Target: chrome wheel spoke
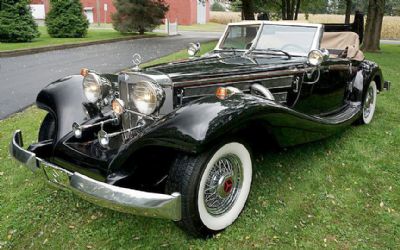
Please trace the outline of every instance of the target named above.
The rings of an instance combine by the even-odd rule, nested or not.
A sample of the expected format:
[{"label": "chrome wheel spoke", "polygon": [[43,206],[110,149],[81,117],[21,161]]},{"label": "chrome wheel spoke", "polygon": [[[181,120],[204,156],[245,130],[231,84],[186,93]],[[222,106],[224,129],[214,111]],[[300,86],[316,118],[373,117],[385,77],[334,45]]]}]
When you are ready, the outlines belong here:
[{"label": "chrome wheel spoke", "polygon": [[204,203],[207,210],[211,215],[218,216],[230,210],[236,201],[239,195],[242,184],[243,167],[239,158],[235,155],[228,154],[222,157],[215,162],[207,177],[204,193]]}]

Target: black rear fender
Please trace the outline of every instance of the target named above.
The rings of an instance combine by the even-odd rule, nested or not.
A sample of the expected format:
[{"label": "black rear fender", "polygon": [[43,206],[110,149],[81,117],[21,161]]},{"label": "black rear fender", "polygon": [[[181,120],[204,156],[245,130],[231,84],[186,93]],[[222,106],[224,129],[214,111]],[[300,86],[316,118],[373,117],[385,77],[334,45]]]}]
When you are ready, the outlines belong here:
[{"label": "black rear fender", "polygon": [[359,66],[356,74],[352,81],[352,86],[351,84],[352,89],[350,95],[349,101],[356,102],[362,102],[363,98],[365,94],[365,90],[367,89],[370,82],[375,81],[379,91],[382,91],[384,86],[383,81],[384,81],[381,69],[379,67],[376,63],[366,60],[364,60]]},{"label": "black rear fender", "polygon": [[381,91],[383,90],[383,83],[384,81],[381,69],[380,68],[376,63],[371,61],[365,60],[362,64],[362,68],[364,75],[364,87],[367,87],[368,85],[371,81],[375,81],[377,85],[378,90]]}]

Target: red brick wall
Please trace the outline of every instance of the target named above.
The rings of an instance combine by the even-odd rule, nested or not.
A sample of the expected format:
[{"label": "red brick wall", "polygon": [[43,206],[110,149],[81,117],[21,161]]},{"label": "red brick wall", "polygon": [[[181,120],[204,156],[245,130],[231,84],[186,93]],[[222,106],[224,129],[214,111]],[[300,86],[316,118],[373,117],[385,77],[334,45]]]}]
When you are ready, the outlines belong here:
[{"label": "red brick wall", "polygon": [[[197,23],[197,0],[164,0],[171,7],[166,16],[171,22],[175,22],[175,20],[178,20],[178,23],[182,25],[189,25]],[[116,11],[114,6],[112,3],[113,0],[99,0],[100,4],[100,22],[102,23],[106,21],[107,23],[111,23],[111,14]],[[97,23],[97,0],[81,0],[83,7],[93,7],[93,13],[94,23]],[[45,4],[46,13],[49,9],[49,0],[31,0],[32,4]],[[207,13],[206,17],[208,23],[210,12],[210,4],[209,0],[206,1],[207,7]],[[107,13],[105,13],[104,8],[104,4],[108,5]]]},{"label": "red brick wall", "polygon": [[191,24],[196,23],[197,19],[197,0],[165,0],[166,2],[169,6],[169,10],[166,16],[171,22],[175,22],[177,19],[179,24],[187,25]]},{"label": "red brick wall", "polygon": [[[114,5],[112,4],[112,0],[100,0],[100,9],[99,7],[100,13],[100,22],[102,23],[107,22],[105,23],[110,23],[112,22],[111,18],[111,14],[115,12],[116,11]],[[81,0],[83,7],[89,7],[93,8],[93,11],[94,23],[97,23],[98,21],[97,19],[98,17],[97,0]],[[105,12],[104,8],[104,4],[107,4],[108,8],[107,12]]]},{"label": "red brick wall", "polygon": [[[166,18],[170,19],[171,22],[173,22],[177,19],[179,24],[183,25],[187,25],[196,24],[197,22],[197,1],[199,0],[165,0],[166,3],[169,4],[170,8],[168,14],[167,12]],[[207,10],[206,17],[207,22],[208,22],[210,15],[210,2],[211,1],[207,0],[206,3]]]}]

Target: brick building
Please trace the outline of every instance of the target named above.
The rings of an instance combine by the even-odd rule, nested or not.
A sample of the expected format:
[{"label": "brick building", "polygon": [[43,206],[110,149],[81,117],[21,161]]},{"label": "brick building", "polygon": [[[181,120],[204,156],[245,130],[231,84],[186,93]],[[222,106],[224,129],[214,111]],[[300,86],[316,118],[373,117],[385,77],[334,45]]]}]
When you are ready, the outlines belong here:
[{"label": "brick building", "polygon": [[[209,0],[165,0],[170,8],[166,16],[172,23],[176,20],[182,25],[203,24],[209,21],[210,5]],[[81,0],[86,15],[91,23],[97,23],[99,18],[101,23],[111,23],[111,14],[115,12],[115,8],[113,4],[113,0]],[[31,0],[32,7],[34,10],[34,16],[40,19],[42,10],[44,10],[46,14],[49,9],[49,0]]]}]

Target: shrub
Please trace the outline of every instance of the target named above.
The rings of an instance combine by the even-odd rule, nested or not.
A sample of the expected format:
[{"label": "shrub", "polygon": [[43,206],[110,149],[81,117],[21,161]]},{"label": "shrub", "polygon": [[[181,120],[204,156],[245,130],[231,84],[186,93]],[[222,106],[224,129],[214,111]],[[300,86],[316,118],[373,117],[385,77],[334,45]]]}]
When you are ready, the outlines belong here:
[{"label": "shrub", "polygon": [[138,32],[143,35],[145,31],[150,31],[162,23],[164,17],[169,8],[163,0],[115,0],[114,3],[117,11],[112,16],[113,21],[113,25],[115,29],[121,32]]},{"label": "shrub", "polygon": [[214,11],[225,11],[224,5],[223,7],[219,2],[214,2],[211,7],[211,10]]},{"label": "shrub", "polygon": [[35,38],[39,37],[40,33],[38,32],[38,28],[32,16],[32,14],[28,4],[29,4],[29,0],[0,0],[0,42],[30,42]]},{"label": "shrub", "polygon": [[83,13],[83,8],[80,0],[51,0],[51,8],[47,16],[45,21],[49,35],[52,37],[63,38],[80,38],[86,36],[89,23],[86,17]]}]

